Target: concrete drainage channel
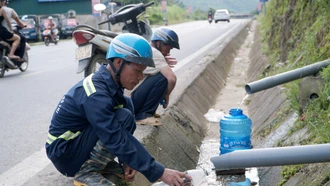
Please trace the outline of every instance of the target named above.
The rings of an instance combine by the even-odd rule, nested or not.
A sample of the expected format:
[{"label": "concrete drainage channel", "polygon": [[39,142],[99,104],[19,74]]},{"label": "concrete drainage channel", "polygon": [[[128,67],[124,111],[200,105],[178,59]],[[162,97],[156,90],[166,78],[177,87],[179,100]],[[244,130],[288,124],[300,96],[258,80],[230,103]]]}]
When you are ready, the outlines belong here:
[{"label": "concrete drainage channel", "polygon": [[[183,171],[195,169],[198,162],[200,153],[199,149],[208,130],[207,121],[204,115],[215,102],[221,90],[225,85],[228,74],[232,63],[238,51],[248,34],[248,29],[251,25],[251,21],[246,21],[216,45],[213,50],[199,60],[192,61],[186,66],[175,71],[177,78],[177,84],[171,96],[171,102],[168,109],[163,113],[161,121],[164,125],[160,127],[144,126],[138,126],[135,135],[145,146],[146,148],[156,159],[167,167]],[[138,174],[134,186],[142,186],[152,185],[142,175]]]}]

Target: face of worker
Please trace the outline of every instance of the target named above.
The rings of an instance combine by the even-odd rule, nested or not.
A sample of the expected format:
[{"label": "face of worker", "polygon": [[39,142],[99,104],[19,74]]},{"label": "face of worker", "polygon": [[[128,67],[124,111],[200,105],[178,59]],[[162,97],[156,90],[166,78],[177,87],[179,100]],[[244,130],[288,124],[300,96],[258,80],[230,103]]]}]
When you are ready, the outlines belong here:
[{"label": "face of worker", "polygon": [[139,81],[143,79],[143,72],[146,68],[146,66],[134,63],[128,63],[130,64],[126,64],[123,69],[120,76],[120,79],[122,86],[129,90],[132,90],[139,82]]},{"label": "face of worker", "polygon": [[166,56],[170,54],[170,50],[173,49],[173,46],[162,43],[164,44],[161,44],[160,41],[158,41],[160,51],[159,49],[159,51],[164,55],[162,56]]}]

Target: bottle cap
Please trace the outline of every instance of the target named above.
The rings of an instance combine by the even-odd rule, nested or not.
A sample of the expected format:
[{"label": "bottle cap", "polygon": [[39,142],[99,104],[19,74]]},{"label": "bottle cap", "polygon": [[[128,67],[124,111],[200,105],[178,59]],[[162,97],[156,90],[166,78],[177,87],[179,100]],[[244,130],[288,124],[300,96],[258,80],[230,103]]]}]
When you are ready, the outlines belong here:
[{"label": "bottle cap", "polygon": [[243,113],[243,111],[239,108],[232,108],[229,110],[229,114],[235,116],[242,115]]}]

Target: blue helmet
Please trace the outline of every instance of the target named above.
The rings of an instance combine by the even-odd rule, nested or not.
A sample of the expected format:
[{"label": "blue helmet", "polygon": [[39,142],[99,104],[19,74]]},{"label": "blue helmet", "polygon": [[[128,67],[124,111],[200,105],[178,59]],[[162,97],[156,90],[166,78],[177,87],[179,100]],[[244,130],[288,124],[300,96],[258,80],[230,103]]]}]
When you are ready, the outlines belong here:
[{"label": "blue helmet", "polygon": [[174,47],[175,48],[180,49],[179,43],[179,39],[177,34],[176,33],[176,32],[171,29],[167,27],[162,27],[158,29],[153,33],[151,40],[152,41],[163,41],[164,44],[170,45]]},{"label": "blue helmet", "polygon": [[129,33],[125,33],[119,35],[112,40],[108,48],[107,54],[106,55],[106,59],[118,58],[122,58],[126,61],[139,64],[146,66],[155,67],[154,60],[153,62],[152,55],[152,50],[150,45],[147,40],[146,40],[142,37],[138,35]]}]

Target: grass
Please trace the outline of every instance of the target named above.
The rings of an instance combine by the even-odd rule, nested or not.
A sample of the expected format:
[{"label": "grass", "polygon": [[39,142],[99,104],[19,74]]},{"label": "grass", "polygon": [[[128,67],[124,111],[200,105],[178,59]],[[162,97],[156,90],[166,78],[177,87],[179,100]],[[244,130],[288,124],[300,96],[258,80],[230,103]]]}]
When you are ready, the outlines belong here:
[{"label": "grass", "polygon": [[304,168],[306,166],[304,165],[293,165],[289,166],[284,166],[282,171],[281,174],[283,178],[283,180],[277,185],[282,186],[288,181],[288,180],[298,172]]},{"label": "grass", "polygon": [[[262,13],[258,18],[260,25],[262,40],[263,44],[262,48],[262,52],[267,55],[272,68],[263,74],[264,77],[299,68],[316,62],[325,60],[330,58],[330,24],[328,24],[330,17],[328,11],[330,8],[330,4],[328,0],[309,1],[298,1],[293,5],[288,4],[289,1],[278,1],[272,0],[267,3],[267,13],[265,17]],[[308,127],[309,137],[297,142],[304,145],[311,144],[330,143],[330,114],[329,110],[330,104],[330,67],[321,71],[321,76],[324,80],[319,97],[311,102],[303,113],[304,120],[300,121],[296,121],[294,127],[290,129],[288,135],[291,135],[304,127]],[[298,113],[301,109],[299,106],[299,95],[298,97],[300,79],[285,84],[287,100],[290,100],[290,107]],[[302,166],[284,166],[282,171],[283,181],[278,185],[283,185],[293,176],[302,169]],[[276,119],[269,127],[263,131],[263,135],[267,135],[270,131],[274,129],[280,120]],[[282,40],[287,41],[284,51],[281,45]],[[287,57],[286,61],[279,61],[282,59],[285,52],[287,52]],[[285,65],[281,67],[277,65],[281,62]],[[278,142],[278,146],[282,146],[282,142]],[[314,186],[320,183],[313,183]],[[293,27],[286,27],[290,25]]]}]

